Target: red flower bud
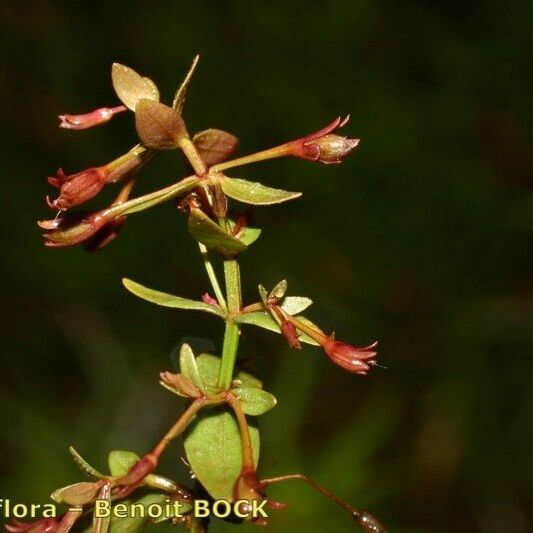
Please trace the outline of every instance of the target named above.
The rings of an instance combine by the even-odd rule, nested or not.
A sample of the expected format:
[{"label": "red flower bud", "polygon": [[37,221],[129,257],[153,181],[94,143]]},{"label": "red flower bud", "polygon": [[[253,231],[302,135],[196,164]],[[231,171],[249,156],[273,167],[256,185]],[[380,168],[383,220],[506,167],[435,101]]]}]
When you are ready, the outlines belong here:
[{"label": "red flower bud", "polygon": [[106,179],[110,171],[105,167],[93,167],[72,175],[66,175],[60,167],[57,172],[55,177],[47,177],[48,181],[51,185],[60,189],[60,195],[56,200],[50,201],[47,196],[47,203],[52,209],[65,210],[73,206],[83,203],[98,194],[106,182]]},{"label": "red flower bud", "polygon": [[60,123],[59,127],[66,129],[81,130],[86,129],[106,123],[116,114],[127,110],[126,106],[119,106],[111,108],[104,107],[85,114],[74,115],[64,114],[59,116]]},{"label": "red flower bud", "polygon": [[356,347],[343,342],[334,340],[331,336],[322,344],[328,356],[334,363],[350,372],[361,375],[366,375],[371,365],[375,364],[374,358],[378,353],[373,350],[377,347],[377,342],[365,347]]},{"label": "red flower bud", "polygon": [[280,328],[282,334],[286,339],[290,347],[297,349],[301,349],[301,345],[298,337],[298,333],[296,328],[289,320],[284,320],[281,324]]},{"label": "red flower bud", "polygon": [[154,155],[154,152],[138,145],[122,156],[103,166],[90,168],[72,175],[65,175],[62,169],[58,169],[56,176],[49,177],[48,181],[51,185],[60,189],[60,196],[54,201],[47,200],[48,205],[52,208],[63,211],[69,208],[82,203],[97,195],[105,184],[118,182],[136,173],[147,160]]},{"label": "red flower bud", "polygon": [[349,115],[343,119],[339,117],[326,127],[314,133],[292,142],[288,144],[290,156],[291,155],[312,161],[318,161],[326,164],[339,163],[358,145],[360,139],[350,139],[342,136],[332,135],[332,132],[339,128],[344,126],[349,120]]},{"label": "red flower bud", "polygon": [[103,215],[104,211],[92,212],[94,213],[80,212],[65,215],[52,220],[43,221],[39,221],[38,225],[45,230],[44,236],[46,240],[45,245],[48,247],[61,247],[75,245],[86,241],[93,237],[111,221],[106,219]]}]

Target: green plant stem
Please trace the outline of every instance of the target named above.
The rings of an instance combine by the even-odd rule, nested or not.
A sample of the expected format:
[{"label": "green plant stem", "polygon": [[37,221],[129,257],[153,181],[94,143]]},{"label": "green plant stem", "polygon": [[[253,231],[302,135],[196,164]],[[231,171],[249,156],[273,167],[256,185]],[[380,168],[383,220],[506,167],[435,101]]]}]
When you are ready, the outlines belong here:
[{"label": "green plant stem", "polygon": [[207,247],[203,243],[198,243],[199,247],[203,260],[206,271],[212,286],[214,292],[218,302],[221,308],[227,313],[227,304],[221,289],[215,272],[212,264],[209,258],[208,251]]},{"label": "green plant stem", "polygon": [[193,142],[187,137],[182,137],[184,138],[180,139],[179,145],[185,156],[186,156],[194,170],[197,176],[202,177],[207,173],[207,167],[201,157]]},{"label": "green plant stem", "polygon": [[232,382],[238,347],[240,331],[237,323],[235,323],[235,316],[240,312],[241,304],[241,285],[239,264],[235,258],[229,258],[224,260],[224,270],[228,311],[224,336],[222,357],[218,380],[218,386],[225,389],[229,388]]},{"label": "green plant stem", "polygon": [[245,156],[221,163],[215,165],[210,168],[210,172],[220,172],[227,169],[261,161],[271,159],[282,157],[289,155],[289,151],[290,143],[282,145]]}]

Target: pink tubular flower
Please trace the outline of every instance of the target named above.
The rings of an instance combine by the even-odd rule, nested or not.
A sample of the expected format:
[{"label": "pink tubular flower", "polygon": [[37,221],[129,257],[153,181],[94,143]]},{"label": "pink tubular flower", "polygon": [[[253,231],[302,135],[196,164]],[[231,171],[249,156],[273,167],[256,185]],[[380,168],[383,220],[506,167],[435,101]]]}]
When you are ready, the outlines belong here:
[{"label": "pink tubular flower", "polygon": [[289,154],[307,160],[321,162],[325,164],[340,163],[359,143],[359,139],[351,139],[346,137],[333,134],[335,130],[346,125],[350,118],[348,114],[343,120],[339,117],[326,127],[314,133],[297,140],[289,143]]},{"label": "pink tubular flower", "polygon": [[366,375],[371,365],[375,364],[375,357],[377,353],[375,349],[379,343],[375,342],[368,346],[364,347],[356,347],[343,342],[334,340],[332,337],[327,337],[327,340],[322,344],[328,356],[334,363],[350,372],[361,375]]},{"label": "pink tubular flower", "polygon": [[86,129],[106,123],[116,114],[128,110],[124,105],[113,107],[112,108],[104,107],[97,109],[85,114],[73,115],[67,114],[59,115],[60,122],[59,127],[66,129],[79,130]]}]

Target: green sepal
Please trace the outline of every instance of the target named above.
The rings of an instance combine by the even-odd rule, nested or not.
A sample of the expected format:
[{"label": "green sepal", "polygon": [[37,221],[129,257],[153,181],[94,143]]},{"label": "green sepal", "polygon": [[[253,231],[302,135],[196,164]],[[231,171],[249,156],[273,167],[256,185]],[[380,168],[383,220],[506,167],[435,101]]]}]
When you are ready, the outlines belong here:
[{"label": "green sepal", "polygon": [[249,387],[239,387],[231,390],[239,397],[242,408],[245,414],[253,416],[258,416],[263,414],[273,408],[277,404],[277,400],[274,395],[261,389]]},{"label": "green sepal", "polygon": [[214,249],[225,255],[233,256],[247,249],[247,245],[225,231],[198,208],[192,208],[188,221],[188,228],[190,233],[197,241],[202,243],[209,249]]},{"label": "green sepal", "polygon": [[138,462],[140,458],[135,452],[124,450],[112,450],[108,456],[108,465],[110,472],[113,477],[117,477],[124,476],[129,471],[132,466]]},{"label": "green sepal", "polygon": [[222,180],[222,188],[225,194],[230,197],[241,202],[254,205],[271,205],[280,203],[300,197],[303,194],[299,192],[292,192],[268,187],[258,182],[253,182],[242,179],[225,177]]},{"label": "green sepal", "polygon": [[125,288],[135,295],[145,300],[160,306],[189,310],[193,310],[202,311],[224,317],[224,313],[219,307],[203,302],[180,297],[146,287],[127,278],[123,278],[122,281]]}]

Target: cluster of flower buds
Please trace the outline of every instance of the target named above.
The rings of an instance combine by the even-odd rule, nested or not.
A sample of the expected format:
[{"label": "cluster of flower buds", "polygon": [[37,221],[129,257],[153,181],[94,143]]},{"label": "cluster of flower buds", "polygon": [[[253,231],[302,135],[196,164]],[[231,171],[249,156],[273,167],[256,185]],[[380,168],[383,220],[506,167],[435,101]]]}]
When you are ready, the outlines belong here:
[{"label": "cluster of flower buds", "polygon": [[[108,208],[95,212],[64,215],[64,212],[93,198],[108,184],[132,179],[146,162],[157,152],[163,150],[181,149],[202,184],[196,183],[199,196],[207,195],[211,214],[215,219],[227,216],[227,195],[246,203],[266,205],[297,197],[300,193],[290,193],[261,186],[261,194],[267,192],[272,198],[255,200],[252,183],[227,178],[221,171],[239,165],[276,157],[291,156],[324,163],[338,163],[358,145],[359,140],[338,135],[334,132],[348,122],[349,117],[336,119],[326,127],[312,134],[276,147],[230,161],[228,160],[238,144],[238,139],[230,133],[213,128],[202,131],[190,138],[181,114],[188,86],[198,60],[197,56],[175,96],[172,107],[159,102],[159,92],[154,82],[123,65],[113,63],[112,78],[114,88],[123,105],[104,107],[79,115],[64,114],[59,116],[61,129],[82,130],[106,123],[114,116],[129,110],[135,112],[135,124],[140,143],[127,153],[107,164],[68,175],[60,168],[55,175],[48,178],[48,183],[59,190],[59,196],[52,200],[47,196],[47,205],[58,211],[57,220],[38,222],[45,231],[46,246],[67,246],[83,243],[87,250],[99,249],[115,237],[125,220],[124,216],[115,216],[116,212]],[[190,192],[191,188],[175,187],[170,195],[163,190],[149,194],[157,196],[158,200],[133,210],[138,211]],[[287,335],[291,335],[291,326],[285,326]],[[126,202],[121,191],[120,202]],[[143,203],[143,196],[134,200]]]}]

